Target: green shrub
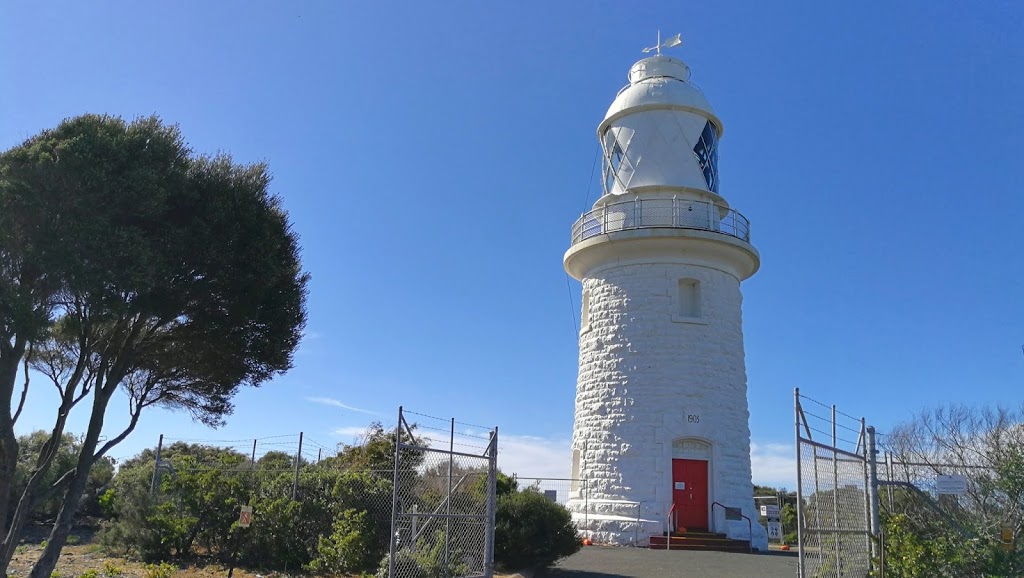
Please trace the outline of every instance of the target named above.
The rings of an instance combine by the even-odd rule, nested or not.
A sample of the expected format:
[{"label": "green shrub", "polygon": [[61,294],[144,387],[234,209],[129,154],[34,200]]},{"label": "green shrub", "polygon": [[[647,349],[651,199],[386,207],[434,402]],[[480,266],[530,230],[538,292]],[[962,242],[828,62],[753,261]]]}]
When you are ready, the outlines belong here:
[{"label": "green shrub", "polygon": [[373,529],[369,524],[367,512],[360,512],[351,509],[344,512],[335,524],[333,533],[326,537],[320,537],[317,552],[317,557],[308,565],[308,569],[316,573],[337,575],[354,573],[373,569],[380,556],[373,549]]},{"label": "green shrub", "polygon": [[[415,551],[404,549],[396,553],[395,560],[395,575],[405,578],[447,578],[451,576],[461,576],[469,574],[469,569],[462,561],[463,551],[455,549],[450,554],[450,562],[446,572],[444,560],[445,555],[444,532],[434,533],[430,540],[422,540],[418,542]],[[389,574],[389,556],[385,555],[376,574],[376,578],[386,578]]]},{"label": "green shrub", "polygon": [[503,495],[498,500],[496,515],[495,546],[495,563],[508,570],[516,570],[548,567],[561,558],[574,554],[581,548],[581,538],[577,533],[569,511],[564,507],[549,500],[537,491],[527,490]]},{"label": "green shrub", "polygon": [[145,578],[171,578],[177,570],[177,567],[171,564],[163,563],[158,564],[148,564],[144,566],[145,574]]},{"label": "green shrub", "polygon": [[104,562],[104,567],[103,571],[104,575],[110,578],[119,578],[124,574],[123,568],[117,565],[111,561],[109,560]]},{"label": "green shrub", "polygon": [[91,569],[86,571],[79,575],[79,578],[99,578],[99,573],[96,569]]}]

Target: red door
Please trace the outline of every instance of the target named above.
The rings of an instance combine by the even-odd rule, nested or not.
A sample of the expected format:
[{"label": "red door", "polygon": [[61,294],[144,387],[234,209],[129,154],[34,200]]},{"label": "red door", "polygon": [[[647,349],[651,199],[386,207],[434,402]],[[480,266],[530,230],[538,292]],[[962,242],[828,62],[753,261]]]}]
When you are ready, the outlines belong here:
[{"label": "red door", "polygon": [[708,462],[703,460],[673,459],[673,502],[675,506],[677,525],[678,529],[707,529],[708,523]]}]

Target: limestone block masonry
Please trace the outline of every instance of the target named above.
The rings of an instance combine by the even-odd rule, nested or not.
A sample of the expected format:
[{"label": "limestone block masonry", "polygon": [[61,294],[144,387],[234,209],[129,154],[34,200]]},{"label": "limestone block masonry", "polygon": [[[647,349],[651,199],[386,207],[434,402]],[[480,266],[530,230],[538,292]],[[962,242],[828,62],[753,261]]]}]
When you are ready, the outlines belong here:
[{"label": "limestone block masonry", "polygon": [[[671,502],[673,447],[678,453],[681,441],[692,439],[711,443],[709,500],[740,508],[751,520],[757,520],[752,499],[749,434],[739,280],[732,275],[712,268],[678,263],[642,263],[608,267],[593,271],[582,283],[589,302],[588,322],[581,332],[573,446],[579,451],[577,476],[588,480],[588,518],[593,537],[601,542],[624,543],[662,532]],[[700,281],[700,318],[685,318],[678,315],[678,289],[681,278]],[[747,538],[747,522],[725,521],[722,508],[715,508],[713,526],[735,537]],[[766,535],[759,541],[755,524],[754,547],[766,548]]]},{"label": "limestone block masonry", "polygon": [[[582,531],[597,542],[646,545],[651,536],[673,531],[706,529],[746,541],[759,550],[767,548],[767,535],[754,510],[740,284],[758,270],[761,257],[750,241],[750,222],[728,203],[719,187],[718,144],[725,129],[701,90],[689,81],[690,69],[684,62],[662,54],[635,62],[628,75],[630,84],[618,92],[597,130],[602,150],[603,195],[574,223],[564,269],[583,284],[582,308],[572,462],[574,485],[568,505]],[[754,523],[734,515],[737,509]]]}]

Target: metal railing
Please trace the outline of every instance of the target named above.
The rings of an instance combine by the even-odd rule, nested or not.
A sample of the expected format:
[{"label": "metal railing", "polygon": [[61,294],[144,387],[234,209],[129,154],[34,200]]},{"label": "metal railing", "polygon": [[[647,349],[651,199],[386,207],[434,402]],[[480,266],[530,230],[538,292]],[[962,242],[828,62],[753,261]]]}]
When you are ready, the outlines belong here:
[{"label": "metal railing", "polygon": [[748,219],[735,210],[709,202],[686,199],[636,199],[606,205],[583,214],[572,226],[572,245],[599,235],[617,231],[650,228],[670,228],[703,230],[722,234],[750,242],[750,224]]},{"label": "metal railing", "polygon": [[670,550],[672,534],[676,531],[677,523],[676,505],[674,502],[670,507],[667,519],[668,530],[666,534],[666,550]]},{"label": "metal railing", "polygon": [[738,508],[731,508],[719,502],[713,502],[711,507],[712,511],[712,516],[714,519],[714,506],[720,506],[724,510],[726,522],[729,518],[730,512],[741,517],[741,518],[746,520],[748,524],[748,551],[752,553],[753,549],[752,542],[753,542],[752,529],[752,520],[741,512]]}]

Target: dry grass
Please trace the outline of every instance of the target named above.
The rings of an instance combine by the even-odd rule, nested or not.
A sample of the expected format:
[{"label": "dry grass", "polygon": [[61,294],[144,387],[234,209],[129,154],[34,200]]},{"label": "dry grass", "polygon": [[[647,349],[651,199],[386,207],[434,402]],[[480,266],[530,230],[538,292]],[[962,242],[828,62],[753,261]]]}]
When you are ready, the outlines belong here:
[{"label": "dry grass", "polygon": [[[74,533],[76,544],[68,544],[62,551],[57,568],[57,578],[76,578],[94,573],[95,578],[150,578],[151,574],[146,570],[146,565],[140,561],[127,559],[106,554],[97,543],[93,542],[91,532]],[[29,531],[16,551],[8,571],[9,578],[23,578],[28,576],[32,566],[42,552],[45,533]],[[228,571],[227,567],[217,564],[180,566],[173,574],[174,578],[225,578]],[[258,572],[239,568],[234,571],[233,576],[239,578],[282,578],[288,575],[277,572]]]},{"label": "dry grass", "polygon": [[[69,544],[63,549],[57,568],[58,578],[75,578],[94,573],[95,578],[152,578],[143,562],[107,555],[92,539],[91,533],[75,533],[77,544]],[[8,571],[8,578],[23,578],[28,576],[32,566],[42,552],[45,533],[30,531],[16,552]],[[217,564],[180,566],[173,574],[174,578],[226,578],[228,570],[225,566]],[[293,574],[270,571],[258,571],[236,568],[232,577],[243,578],[285,578]],[[501,578],[514,576],[496,574],[494,578]],[[295,575],[304,574],[296,571]]]}]

